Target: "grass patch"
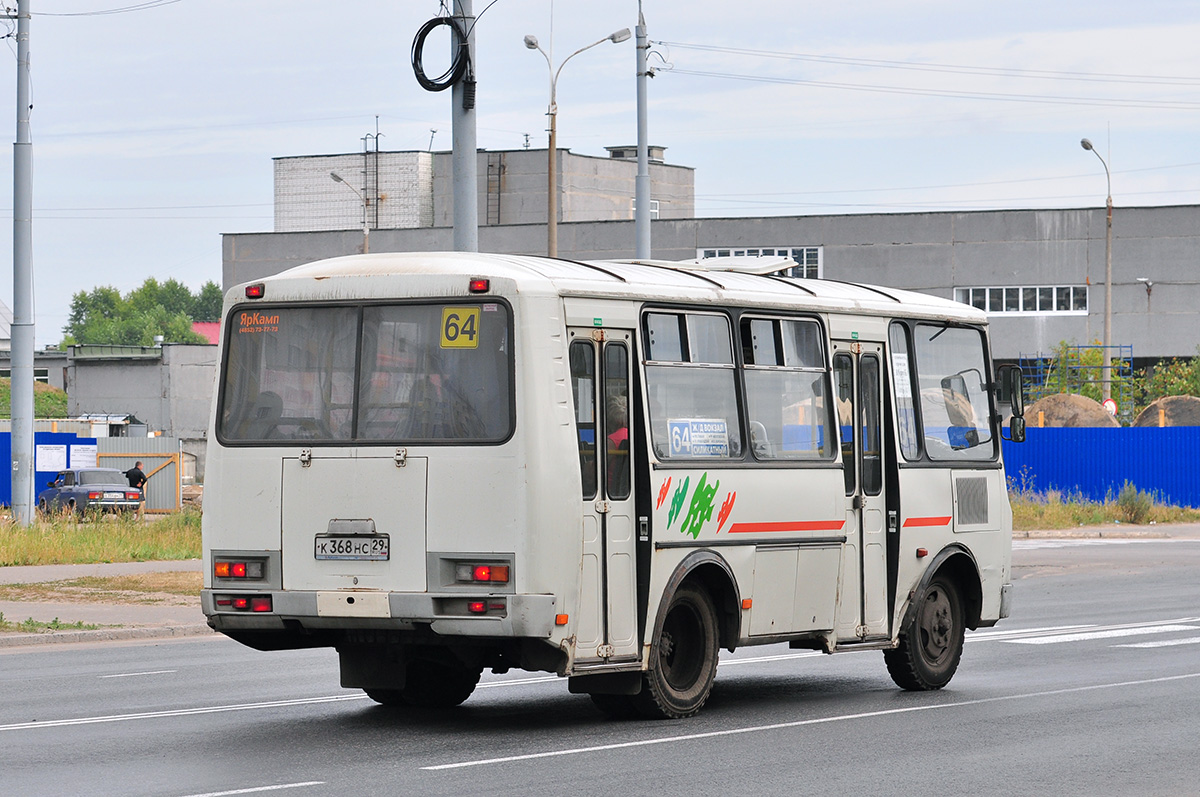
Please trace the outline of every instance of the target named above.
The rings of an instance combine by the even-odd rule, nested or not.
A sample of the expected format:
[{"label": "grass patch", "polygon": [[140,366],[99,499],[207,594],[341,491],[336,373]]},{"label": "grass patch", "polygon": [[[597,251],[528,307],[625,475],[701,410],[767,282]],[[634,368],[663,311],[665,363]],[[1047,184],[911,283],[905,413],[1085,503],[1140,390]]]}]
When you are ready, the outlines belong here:
[{"label": "grass patch", "polygon": [[0,600],[23,602],[164,605],[188,606],[195,605],[202,587],[203,575],[197,571],[172,571],[107,577],[91,576],[59,581],[24,584],[0,585]]},{"label": "grass patch", "polygon": [[17,622],[7,620],[0,612],[0,632],[45,633],[60,631],[81,630],[96,630],[102,627],[94,624],[86,624],[81,621],[73,623],[63,623],[56,617],[50,622],[36,621],[31,618]]},{"label": "grass patch", "polygon": [[1110,523],[1131,524],[1135,525],[1200,522],[1200,509],[1174,506],[1160,502],[1156,497],[1127,483],[1118,496],[1109,496],[1105,501],[1095,501],[1078,494],[1070,495],[1054,490],[1039,492],[1028,488],[1010,489],[1009,496],[1013,512],[1013,528],[1017,531],[1063,529]]},{"label": "grass patch", "polygon": [[143,523],[131,515],[110,515],[88,518],[81,522],[66,517],[40,518],[27,527],[21,527],[13,523],[10,516],[0,517],[0,566],[9,566],[194,559],[201,557],[201,515],[198,510],[186,509],[178,513],[148,518]]}]

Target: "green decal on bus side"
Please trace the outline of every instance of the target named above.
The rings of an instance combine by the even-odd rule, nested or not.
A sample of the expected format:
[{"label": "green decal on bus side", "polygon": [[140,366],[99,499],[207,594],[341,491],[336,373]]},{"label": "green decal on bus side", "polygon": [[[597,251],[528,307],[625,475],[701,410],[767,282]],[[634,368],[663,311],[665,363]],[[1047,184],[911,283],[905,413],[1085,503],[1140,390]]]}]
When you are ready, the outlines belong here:
[{"label": "green decal on bus side", "polygon": [[668,515],[668,521],[667,528],[669,529],[675,519],[678,515],[686,498],[687,491],[691,477],[686,477],[676,490],[672,496],[671,503]]},{"label": "green decal on bus side", "polygon": [[698,538],[703,524],[711,518],[714,510],[714,499],[720,483],[718,479],[711,487],[706,484],[707,472],[701,478],[693,495],[689,510],[681,528],[682,532],[690,535],[694,538]]},{"label": "green decal on bus side", "polygon": [[603,323],[602,318],[594,318],[593,323],[594,327],[602,327]]}]

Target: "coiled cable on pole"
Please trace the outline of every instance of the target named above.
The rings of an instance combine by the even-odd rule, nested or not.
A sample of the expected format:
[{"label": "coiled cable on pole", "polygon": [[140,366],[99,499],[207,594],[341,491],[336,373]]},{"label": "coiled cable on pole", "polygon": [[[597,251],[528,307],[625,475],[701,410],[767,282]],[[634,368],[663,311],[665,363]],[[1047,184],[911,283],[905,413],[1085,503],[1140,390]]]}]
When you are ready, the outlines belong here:
[{"label": "coiled cable on pole", "polygon": [[[469,75],[470,67],[470,56],[467,35],[456,20],[448,16],[431,18],[421,26],[414,39],[411,52],[411,60],[415,76],[419,84],[426,90],[432,92],[439,92],[451,87],[463,79],[464,75]],[[425,74],[422,63],[423,48],[427,36],[436,28],[443,25],[450,26],[458,43],[454,51],[455,55],[447,71],[437,78],[431,79]]]}]

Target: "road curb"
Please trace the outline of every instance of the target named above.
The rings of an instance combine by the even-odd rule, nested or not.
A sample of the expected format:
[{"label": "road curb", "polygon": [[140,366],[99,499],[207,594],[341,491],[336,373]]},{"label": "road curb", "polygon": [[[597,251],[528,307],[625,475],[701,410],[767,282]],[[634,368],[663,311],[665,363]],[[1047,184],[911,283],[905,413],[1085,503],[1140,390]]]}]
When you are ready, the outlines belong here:
[{"label": "road curb", "polygon": [[131,628],[120,628],[25,634],[0,634],[0,648],[17,647],[58,643],[98,642],[133,640],[175,638],[207,635],[216,633],[205,624],[189,624],[169,626],[147,626]]}]

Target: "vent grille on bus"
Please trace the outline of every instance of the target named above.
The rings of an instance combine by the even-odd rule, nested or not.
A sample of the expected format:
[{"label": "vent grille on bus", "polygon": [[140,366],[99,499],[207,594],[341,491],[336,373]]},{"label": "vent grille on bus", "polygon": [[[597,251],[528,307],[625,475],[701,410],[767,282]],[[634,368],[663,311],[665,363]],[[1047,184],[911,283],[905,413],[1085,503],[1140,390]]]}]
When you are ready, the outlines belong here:
[{"label": "vent grille on bus", "polygon": [[988,520],[988,501],[987,478],[961,478],[956,481],[958,508],[958,523],[967,525],[986,524]]}]

